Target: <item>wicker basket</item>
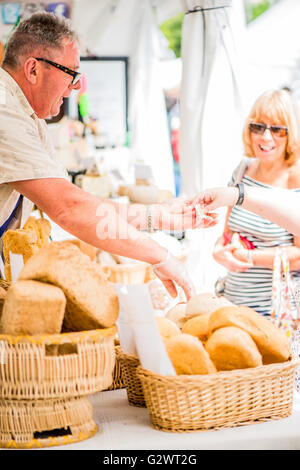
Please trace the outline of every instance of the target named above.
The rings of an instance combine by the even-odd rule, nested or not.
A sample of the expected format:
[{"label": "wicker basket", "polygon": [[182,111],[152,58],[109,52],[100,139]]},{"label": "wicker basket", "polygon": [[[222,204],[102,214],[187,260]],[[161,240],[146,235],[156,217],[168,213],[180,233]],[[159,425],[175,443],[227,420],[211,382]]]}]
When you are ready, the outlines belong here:
[{"label": "wicker basket", "polygon": [[143,284],[145,280],[146,272],[148,265],[145,263],[140,262],[138,263],[130,263],[118,264],[110,266],[102,266],[102,268],[107,277],[107,280],[113,283],[126,285],[133,284]]},{"label": "wicker basket", "polygon": [[0,399],[19,400],[24,400],[77,397],[98,392],[110,386],[112,382],[112,375],[115,363],[114,337],[116,333],[116,327],[111,328],[53,335],[29,336],[18,336],[0,335]]},{"label": "wicker basket", "polygon": [[126,354],[121,351],[120,347],[116,347],[116,356],[121,366],[122,373],[123,379],[126,389],[128,401],[130,405],[140,407],[145,407],[145,402],[144,395],[142,385],[140,379],[136,374],[137,368],[140,364],[140,362],[138,358],[134,356]]},{"label": "wicker basket", "polygon": [[20,401],[0,400],[0,447],[11,448],[36,448],[75,443],[91,437],[97,430],[97,426],[92,417],[92,407],[87,398],[74,398],[65,400],[50,400]]},{"label": "wicker basket", "polygon": [[238,426],[282,418],[289,416],[292,408],[295,369],[299,362],[291,358],[288,362],[261,366],[255,368],[198,376],[163,376],[155,374],[139,366],[137,372],[142,384],[147,407],[153,427],[159,430],[174,432],[188,432]]},{"label": "wicker basket", "polygon": [[115,364],[113,372],[113,379],[112,384],[105,390],[110,391],[125,388],[125,385],[120,362],[117,352],[119,348],[121,342],[117,339],[114,340],[115,348]]}]

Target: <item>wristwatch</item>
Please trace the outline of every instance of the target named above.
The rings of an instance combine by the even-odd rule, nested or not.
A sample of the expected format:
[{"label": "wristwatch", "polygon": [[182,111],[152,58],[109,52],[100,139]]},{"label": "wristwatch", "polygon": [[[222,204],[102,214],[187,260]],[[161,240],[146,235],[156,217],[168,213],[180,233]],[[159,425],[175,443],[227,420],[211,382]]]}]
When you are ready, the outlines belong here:
[{"label": "wristwatch", "polygon": [[242,205],[242,204],[244,200],[244,184],[242,183],[238,183],[234,186],[237,187],[239,191],[239,195],[236,203],[234,204],[237,205]]}]

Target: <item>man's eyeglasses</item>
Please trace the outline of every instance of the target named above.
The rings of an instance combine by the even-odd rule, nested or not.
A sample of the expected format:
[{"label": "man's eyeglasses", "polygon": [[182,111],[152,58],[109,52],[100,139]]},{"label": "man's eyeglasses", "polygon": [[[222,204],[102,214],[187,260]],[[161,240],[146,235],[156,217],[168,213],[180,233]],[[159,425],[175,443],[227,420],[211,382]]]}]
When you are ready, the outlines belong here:
[{"label": "man's eyeglasses", "polygon": [[259,135],[263,135],[267,129],[274,135],[278,137],[283,137],[287,136],[288,132],[288,128],[287,128],[283,126],[269,126],[269,127],[264,124],[256,123],[250,123],[249,125],[249,129],[251,133],[257,134]]},{"label": "man's eyeglasses", "polygon": [[49,64],[66,73],[72,76],[73,77],[72,84],[73,85],[77,84],[80,79],[81,75],[81,73],[80,73],[68,68],[68,67],[62,65],[54,62],[50,60],[42,58],[34,58],[39,61],[43,61]]}]

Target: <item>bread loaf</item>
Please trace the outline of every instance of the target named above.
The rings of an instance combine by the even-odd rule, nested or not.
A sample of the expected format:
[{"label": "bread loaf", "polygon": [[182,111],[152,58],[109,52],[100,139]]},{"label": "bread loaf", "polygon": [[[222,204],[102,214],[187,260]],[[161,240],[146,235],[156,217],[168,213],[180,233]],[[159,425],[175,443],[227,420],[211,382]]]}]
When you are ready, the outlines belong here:
[{"label": "bread loaf", "polygon": [[113,266],[117,265],[117,262],[111,254],[105,251],[99,250],[98,254],[97,255],[97,259],[98,263],[102,266]]},{"label": "bread loaf", "polygon": [[90,261],[94,261],[96,257],[97,249],[93,246],[79,239],[69,239],[71,240],[66,240],[70,243],[72,243],[78,247],[82,253],[86,254],[92,260]]},{"label": "bread loaf", "polygon": [[52,334],[56,334],[61,332],[66,303],[66,299],[64,294],[61,289],[55,286],[36,281],[26,280],[18,281],[11,285],[7,292],[1,317],[0,330],[2,334],[21,335]]},{"label": "bread loaf", "polygon": [[65,331],[80,331],[112,326],[115,322],[117,318],[119,309],[118,298],[114,289],[106,280],[101,273],[96,263],[91,262],[90,258],[81,252],[78,247],[71,243],[63,242],[52,242],[47,246],[39,250],[26,264],[20,274],[19,279],[32,279],[50,283],[60,287],[63,291],[67,300],[67,304],[64,322]]},{"label": "bread loaf", "polygon": [[25,230],[27,230],[35,232],[37,237],[37,242],[38,248],[40,248],[44,246],[48,243],[49,243],[49,239],[51,232],[51,225],[49,221],[47,219],[43,218],[38,218],[38,219],[32,216],[30,216],[27,220],[23,228]]},{"label": "bread loaf", "polygon": [[4,288],[0,286],[0,322],[1,320],[2,312],[3,308],[4,300],[5,302],[6,292],[7,292]]},{"label": "bread loaf", "polygon": [[213,333],[217,329],[228,326],[234,326],[243,329],[251,336],[262,356],[263,364],[268,364],[287,361],[291,354],[289,341],[285,334],[269,320],[258,313],[254,310],[248,307],[242,307],[232,306],[219,309],[212,313],[209,320],[209,335]]},{"label": "bread loaf", "polygon": [[4,268],[6,280],[10,281],[12,280],[11,276],[10,253],[23,255],[24,265],[32,255],[38,251],[37,236],[35,232],[27,230],[19,229],[14,230],[7,230],[4,234],[2,238],[3,242],[3,252],[5,264]]},{"label": "bread loaf", "polygon": [[194,316],[202,314],[209,314],[220,308],[225,306],[229,306],[234,305],[224,297],[219,297],[212,293],[201,293],[194,296],[187,302],[186,309],[186,319],[192,318]]},{"label": "bread loaf", "polygon": [[180,375],[184,374],[188,375],[195,374],[206,374],[215,373],[216,369],[203,345],[196,337],[186,334],[182,334],[180,335],[176,335],[172,337],[165,343],[167,352],[174,367],[177,374]]},{"label": "bread loaf", "polygon": [[189,335],[196,336],[201,342],[206,342],[208,338],[208,326],[210,314],[202,314],[189,319],[188,321],[184,323],[182,329],[182,333],[191,334]]},{"label": "bread loaf", "polygon": [[177,326],[181,329],[186,321],[186,317],[185,313],[186,309],[186,303],[182,302],[180,302],[173,307],[166,313],[165,318],[167,318],[174,322]]},{"label": "bread loaf", "polygon": [[160,334],[162,338],[167,340],[174,336],[182,334],[181,333],[181,332],[177,325],[175,323],[168,319],[163,317],[155,317],[155,320]]},{"label": "bread loaf", "polygon": [[241,369],[259,366],[262,365],[262,357],[255,343],[249,334],[240,328],[232,327],[225,327],[216,330],[209,338],[205,345],[205,347],[211,359],[215,365],[218,371],[228,371],[236,369]]}]

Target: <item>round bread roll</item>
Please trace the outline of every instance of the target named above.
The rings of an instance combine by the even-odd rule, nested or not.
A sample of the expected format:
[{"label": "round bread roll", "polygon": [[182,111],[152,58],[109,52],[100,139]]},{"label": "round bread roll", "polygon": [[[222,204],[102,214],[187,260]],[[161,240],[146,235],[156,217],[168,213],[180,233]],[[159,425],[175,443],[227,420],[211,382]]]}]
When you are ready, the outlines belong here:
[{"label": "round bread roll", "polygon": [[174,322],[169,319],[162,317],[155,317],[155,320],[160,334],[163,339],[167,339],[167,340],[174,336],[181,334],[181,332],[179,328]]},{"label": "round bread roll", "polygon": [[208,327],[210,314],[202,314],[204,315],[199,315],[192,318],[185,322],[182,328],[182,333],[190,334],[191,335],[196,336],[199,340],[203,342],[207,341],[208,337]]},{"label": "round bread roll", "polygon": [[186,312],[186,303],[181,302],[177,304],[173,307],[166,313],[165,318],[167,318],[171,320],[181,329],[184,324],[186,321],[185,310]]},{"label": "round bread roll", "polygon": [[209,335],[213,333],[217,329],[228,326],[234,326],[242,329],[248,333],[252,338],[262,356],[263,364],[268,364],[287,361],[291,354],[289,341],[285,334],[268,319],[249,307],[244,307],[232,306],[219,309],[212,313],[209,320]]},{"label": "round bread roll", "polygon": [[205,374],[216,373],[216,369],[202,343],[194,336],[186,334],[182,334],[171,337],[166,343],[166,347],[168,354],[177,374],[180,375]]},{"label": "round bread roll", "polygon": [[232,327],[225,327],[217,330],[212,334],[206,343],[205,347],[211,359],[215,365],[218,371],[228,371],[236,369],[241,369],[259,366],[262,365],[262,357],[255,343],[249,334],[240,328]]},{"label": "round bread roll", "polygon": [[219,297],[212,293],[201,293],[194,296],[187,302],[186,309],[186,318],[187,320],[197,315],[204,314],[209,314],[220,308],[225,306],[229,306],[234,305],[224,297]]}]

